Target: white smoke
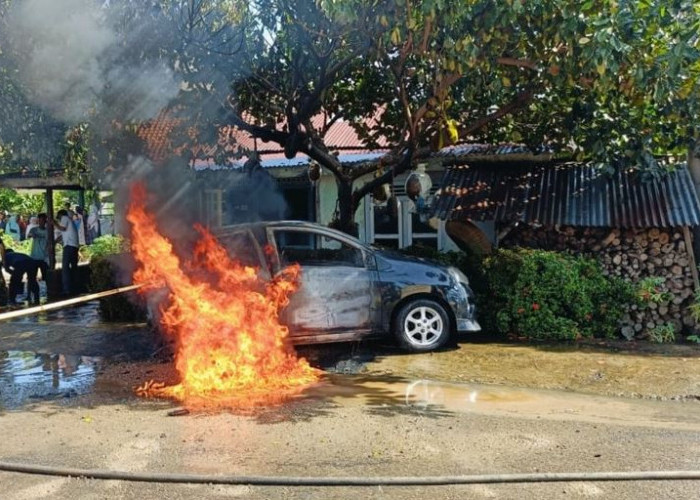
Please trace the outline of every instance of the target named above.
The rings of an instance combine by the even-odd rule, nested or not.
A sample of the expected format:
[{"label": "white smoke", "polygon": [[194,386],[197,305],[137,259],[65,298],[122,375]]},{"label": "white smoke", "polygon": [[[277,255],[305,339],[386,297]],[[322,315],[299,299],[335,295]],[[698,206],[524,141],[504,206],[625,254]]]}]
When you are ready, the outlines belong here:
[{"label": "white smoke", "polygon": [[28,98],[49,112],[56,118],[70,124],[95,119],[103,120],[113,118],[143,120],[155,116],[177,93],[180,87],[172,71],[163,64],[126,63],[123,52],[127,46],[122,42],[128,37],[124,34],[118,35],[107,16],[107,9],[94,0],[26,0],[16,2],[11,11],[8,24],[11,44],[18,57],[19,76],[27,90]]}]

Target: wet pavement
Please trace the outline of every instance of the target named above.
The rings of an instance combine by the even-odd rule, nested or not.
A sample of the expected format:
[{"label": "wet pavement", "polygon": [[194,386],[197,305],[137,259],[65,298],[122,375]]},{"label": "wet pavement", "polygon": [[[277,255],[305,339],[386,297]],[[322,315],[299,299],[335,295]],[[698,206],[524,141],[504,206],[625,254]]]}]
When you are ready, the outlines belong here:
[{"label": "wet pavement", "polygon": [[[700,352],[692,346],[667,346],[662,349],[613,345],[533,346],[463,341],[440,353],[408,355],[383,342],[300,348],[300,353],[327,372],[322,381],[291,402],[251,412],[193,413],[178,417],[168,416],[179,407],[171,402],[135,397],[134,388],[149,379],[175,382],[173,366],[162,355],[157,340],[144,324],[104,325],[99,319],[96,304],[0,323],[0,420],[5,438],[0,443],[0,460],[61,466],[115,470],[223,474],[328,476],[434,475],[553,471],[700,470],[700,366]],[[130,483],[33,476],[0,472],[0,481],[11,494],[8,498],[207,498],[236,497],[345,498],[359,494],[372,498],[545,498],[697,498],[698,484],[691,481],[639,483],[569,483],[554,485],[486,485],[465,487],[352,489],[219,487]]]},{"label": "wet pavement", "polygon": [[90,393],[93,389],[98,368],[103,359],[99,357],[81,356],[69,354],[52,355],[25,351],[5,351],[0,354],[0,383],[3,387],[0,391],[0,407],[10,410],[19,408],[28,402],[59,397],[69,398]]},{"label": "wet pavement", "polygon": [[[299,353],[327,373],[337,375],[364,375],[378,381],[392,379],[436,385],[442,384],[503,385],[520,394],[523,389],[551,389],[606,396],[618,396],[665,400],[700,401],[700,345],[659,345],[604,342],[565,345],[528,345],[462,340],[453,346],[437,353],[408,354],[398,350],[391,342],[378,340],[359,343],[298,347]],[[11,409],[42,398],[71,397],[88,394],[97,388],[122,386],[125,393],[149,379],[160,379],[172,383],[177,378],[167,358],[158,355],[163,345],[145,323],[106,323],[100,320],[97,302],[86,305],[38,314],[0,323],[0,408]],[[505,390],[494,387],[491,392],[494,401],[506,401]]]}]

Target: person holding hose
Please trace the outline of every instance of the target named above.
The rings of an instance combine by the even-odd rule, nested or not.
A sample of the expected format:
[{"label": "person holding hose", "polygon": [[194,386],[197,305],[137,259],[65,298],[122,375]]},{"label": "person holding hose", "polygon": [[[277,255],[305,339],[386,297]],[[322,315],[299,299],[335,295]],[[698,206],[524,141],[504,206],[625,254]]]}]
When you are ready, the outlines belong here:
[{"label": "person holding hose", "polygon": [[37,273],[39,266],[37,262],[29,256],[12,250],[1,245],[0,248],[0,255],[2,258],[2,264],[6,271],[10,273],[9,294],[8,305],[17,305],[16,298],[21,289],[24,276],[27,275],[28,291],[28,300],[31,304],[38,305],[40,294],[39,287],[37,281]]}]

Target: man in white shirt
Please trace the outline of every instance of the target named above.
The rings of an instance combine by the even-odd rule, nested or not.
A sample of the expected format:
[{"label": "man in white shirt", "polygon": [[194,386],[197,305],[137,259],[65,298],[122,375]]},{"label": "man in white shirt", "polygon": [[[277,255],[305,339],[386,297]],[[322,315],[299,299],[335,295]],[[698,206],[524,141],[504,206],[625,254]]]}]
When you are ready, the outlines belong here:
[{"label": "man in white shirt", "polygon": [[66,210],[62,209],[57,212],[57,219],[54,220],[55,225],[60,231],[63,244],[62,267],[62,287],[64,295],[72,295],[76,289],[75,279],[77,270],[79,242],[76,228],[71,218]]}]

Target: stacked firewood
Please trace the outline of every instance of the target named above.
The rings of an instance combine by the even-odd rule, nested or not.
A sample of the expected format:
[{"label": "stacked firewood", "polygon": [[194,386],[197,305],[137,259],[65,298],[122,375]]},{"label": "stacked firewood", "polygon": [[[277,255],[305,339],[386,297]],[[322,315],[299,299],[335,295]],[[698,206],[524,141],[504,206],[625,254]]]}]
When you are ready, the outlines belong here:
[{"label": "stacked firewood", "polygon": [[694,300],[694,282],[692,274],[692,261],[682,229],[662,229],[658,228],[621,230],[615,228],[535,227],[522,225],[506,235],[500,243],[501,248],[517,246],[567,252],[577,255],[584,255],[596,259],[602,266],[606,275],[616,276],[637,284],[648,278],[662,278],[659,292],[663,297],[661,301],[647,301],[644,305],[631,305],[623,320],[621,332],[626,338],[645,337],[655,328],[671,323],[677,333],[684,327],[692,327],[696,324],[686,308]]}]

